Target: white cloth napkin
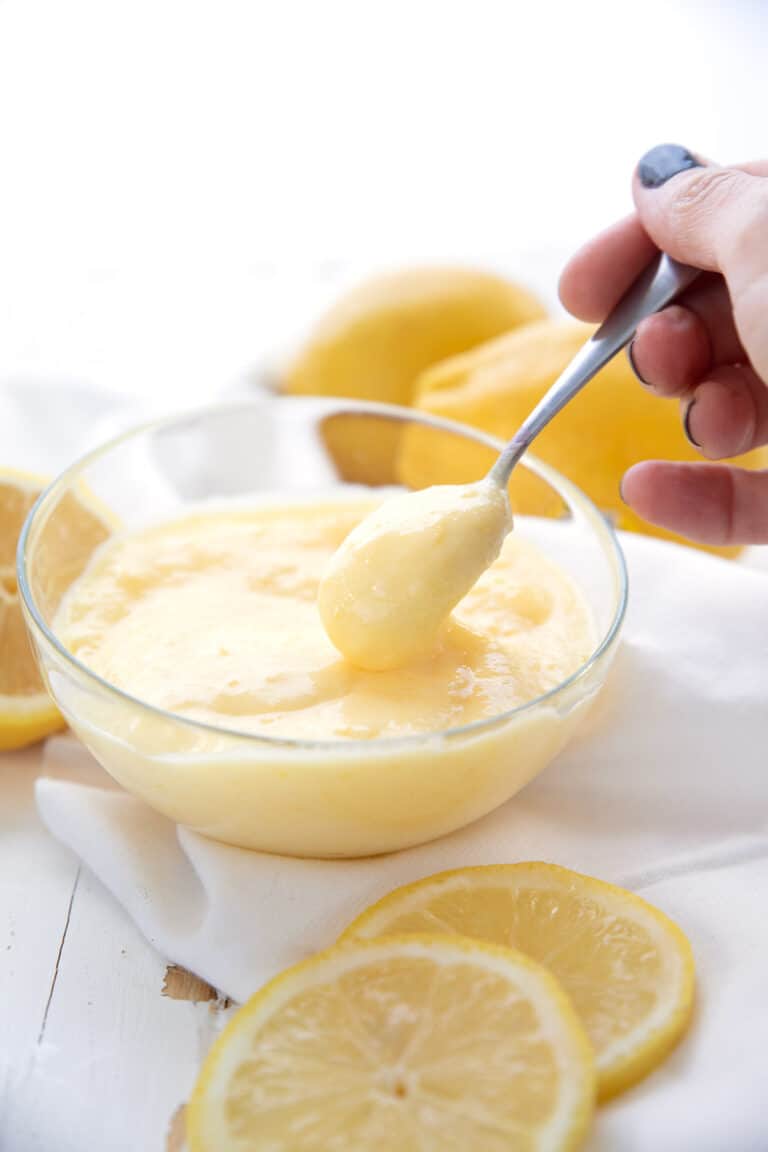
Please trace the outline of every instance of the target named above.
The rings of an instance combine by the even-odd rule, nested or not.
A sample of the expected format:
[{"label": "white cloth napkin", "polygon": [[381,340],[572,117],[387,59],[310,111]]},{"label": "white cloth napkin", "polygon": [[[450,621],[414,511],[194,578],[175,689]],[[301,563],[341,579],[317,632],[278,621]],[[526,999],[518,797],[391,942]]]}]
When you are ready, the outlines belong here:
[{"label": "white cloth napkin", "polygon": [[163,954],[191,969],[236,1000],[243,1000],[277,970],[331,943],[354,914],[395,886],[446,867],[533,858],[551,860],[638,890],[678,920],[692,941],[699,971],[699,1004],[694,1029],[679,1050],[651,1079],[602,1111],[589,1149],[631,1152],[655,1148],[670,1152],[764,1152],[768,1145],[766,1041],[768,1037],[768,1001],[763,990],[768,955],[768,764],[768,578],[762,573],[647,538],[623,537],[631,579],[631,601],[623,643],[607,689],[583,732],[547,771],[497,813],[441,841],[387,857],[355,861],[309,861],[270,856],[222,846],[172,824],[108,783],[103,773],[71,739],[53,740],[47,748],[48,777],[38,781],[37,800],[42,818],[52,833],[84,859]]}]

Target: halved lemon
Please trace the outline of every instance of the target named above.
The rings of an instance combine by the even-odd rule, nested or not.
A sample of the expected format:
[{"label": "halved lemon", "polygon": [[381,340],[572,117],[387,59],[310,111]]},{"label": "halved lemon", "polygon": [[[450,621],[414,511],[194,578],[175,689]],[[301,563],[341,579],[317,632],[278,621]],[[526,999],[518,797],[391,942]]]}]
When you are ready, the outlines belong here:
[{"label": "halved lemon", "polygon": [[558,979],[576,1009],[595,1050],[600,1100],[609,1098],[639,1080],[660,1063],[682,1035],[691,1017],[694,993],[694,965],[690,944],[680,928],[656,908],[626,890],[552,864],[534,862],[495,866],[471,867],[442,873],[398,889],[364,912],[345,932],[342,939],[383,937],[411,933],[454,934],[518,949],[546,967]]},{"label": "halved lemon", "polygon": [[[281,388],[289,394],[352,397],[396,404],[410,404],[416,378],[431,365],[462,352],[518,326],[543,317],[546,312],[539,300],[523,286],[482,270],[463,267],[419,267],[390,272],[358,285],[338,300],[322,318],[284,372]],[[320,430],[325,443],[342,476],[357,483],[378,484],[394,481],[394,460],[399,434],[397,422],[339,413],[324,420]]]},{"label": "halved lemon", "polygon": [[[18,537],[27,514],[47,482],[43,477],[7,469],[0,469],[0,750],[20,748],[41,739],[64,726],[64,721],[49,696],[41,679],[26,631],[17,589],[15,558]],[[63,498],[43,530],[36,567],[37,578],[49,609],[53,609],[71,580],[81,571],[94,549],[111,532],[103,518],[69,493]]]},{"label": "halved lemon", "polygon": [[210,1052],[193,1093],[188,1114],[188,1138],[192,1152],[477,1152],[552,1152],[580,1147],[593,1110],[594,1078],[592,1050],[570,1004],[551,975],[519,953],[458,938],[409,937],[343,944],[292,968],[259,991],[232,1020]]}]

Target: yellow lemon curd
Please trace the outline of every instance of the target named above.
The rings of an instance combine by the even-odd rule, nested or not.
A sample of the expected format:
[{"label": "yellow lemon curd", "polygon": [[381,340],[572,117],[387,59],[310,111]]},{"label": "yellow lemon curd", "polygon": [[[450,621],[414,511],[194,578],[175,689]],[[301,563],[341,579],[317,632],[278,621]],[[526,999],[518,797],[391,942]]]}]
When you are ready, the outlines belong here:
[{"label": "yellow lemon curd", "polygon": [[[378,503],[369,497],[326,502],[204,509],[186,518],[115,536],[100,548],[62,602],[53,629],[76,658],[110,684],[181,721],[115,696],[84,696],[70,719],[87,745],[121,783],[176,820],[228,842],[269,851],[325,856],[367,855],[422,842],[467,823],[497,806],[527,782],[562,747],[576,709],[543,705],[496,723],[482,724],[552,690],[585,663],[594,647],[595,631],[590,612],[576,585],[531,543],[513,534],[500,543],[497,557],[441,625],[419,638],[418,656],[401,666],[378,672],[346,661],[325,633],[318,606],[318,588],[338,547]],[[495,505],[467,518],[467,545],[478,525],[506,531],[506,512]],[[401,557],[401,580],[418,579],[419,548]],[[422,543],[435,555],[440,549],[427,530]],[[386,578],[396,588],[394,569]]]},{"label": "yellow lemon curd", "polygon": [[499,555],[504,538],[513,524],[506,492],[487,479],[468,485],[441,485],[387,499],[352,530],[328,564],[318,590],[318,606],[327,634],[341,653],[357,666],[372,670],[388,670],[425,657],[434,651],[438,635],[447,617]]}]

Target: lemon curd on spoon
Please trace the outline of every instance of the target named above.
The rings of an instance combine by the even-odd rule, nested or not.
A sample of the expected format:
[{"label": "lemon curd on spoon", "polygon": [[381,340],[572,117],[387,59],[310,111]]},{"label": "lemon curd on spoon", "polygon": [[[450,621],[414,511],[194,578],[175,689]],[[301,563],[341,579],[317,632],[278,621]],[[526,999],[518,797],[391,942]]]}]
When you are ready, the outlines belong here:
[{"label": "lemon curd on spoon", "polygon": [[318,605],[328,637],[348,660],[364,669],[381,670],[396,668],[433,652],[438,634],[451,612],[496,558],[513,523],[506,492],[487,478],[478,483],[463,485],[441,485],[392,497],[380,505],[349,534],[331,560],[319,586]]}]

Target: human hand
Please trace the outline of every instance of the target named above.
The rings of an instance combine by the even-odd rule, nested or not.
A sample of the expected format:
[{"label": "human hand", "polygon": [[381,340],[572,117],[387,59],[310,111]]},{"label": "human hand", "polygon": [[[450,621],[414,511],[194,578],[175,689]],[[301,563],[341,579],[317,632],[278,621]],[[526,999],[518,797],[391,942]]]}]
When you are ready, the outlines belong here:
[{"label": "human hand", "polygon": [[[582,248],[565,267],[560,280],[560,296],[567,309],[584,320],[602,321],[658,249],[705,272],[675,303],[642,322],[627,353],[639,381],[660,396],[680,398],[686,435],[705,457],[715,460],[736,456],[768,442],[768,161],[729,169],[709,165],[678,145],[662,145],[645,154],[632,179],[637,213],[610,228]],[[751,472],[734,467],[649,461],[631,467],[622,481],[622,497],[642,518],[707,545],[768,543],[768,472]]]}]

